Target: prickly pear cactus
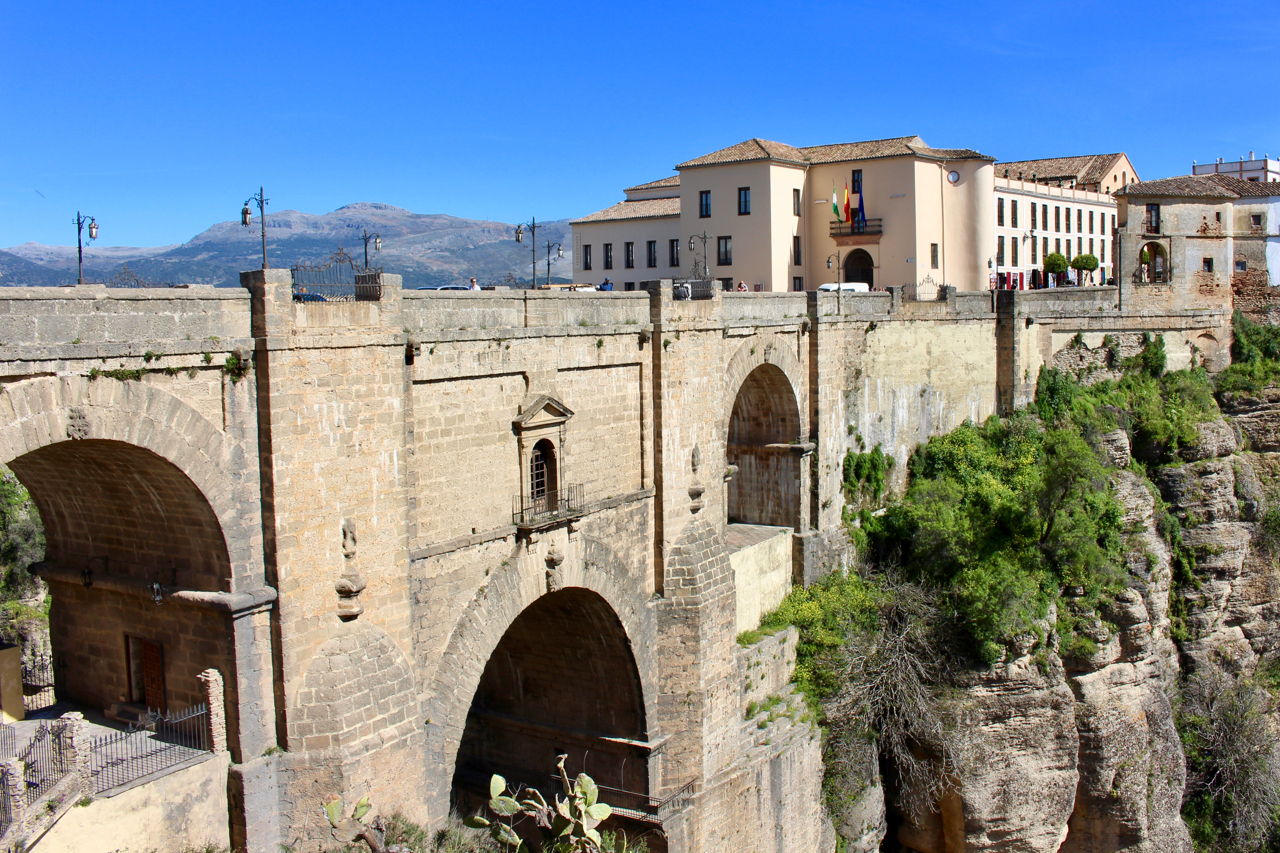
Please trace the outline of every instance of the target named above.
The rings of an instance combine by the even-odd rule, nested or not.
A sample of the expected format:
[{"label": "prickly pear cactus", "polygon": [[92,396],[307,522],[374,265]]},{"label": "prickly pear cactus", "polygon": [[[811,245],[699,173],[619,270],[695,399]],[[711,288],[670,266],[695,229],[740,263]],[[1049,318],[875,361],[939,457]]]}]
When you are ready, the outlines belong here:
[{"label": "prickly pear cactus", "polygon": [[554,806],[549,805],[536,789],[524,789],[519,795],[525,798],[517,801],[515,791],[508,795],[506,779],[496,773],[491,779],[489,809],[495,819],[476,815],[465,820],[470,827],[486,828],[497,842],[515,853],[528,853],[528,847],[519,837],[512,826],[518,816],[530,817],[542,835],[544,850],[552,850],[556,853],[599,853],[602,838],[597,827],[612,814],[611,806],[598,801],[599,790],[595,782],[587,774],[579,774],[571,784],[564,767],[565,756],[560,756],[558,767],[566,797],[556,797]]}]

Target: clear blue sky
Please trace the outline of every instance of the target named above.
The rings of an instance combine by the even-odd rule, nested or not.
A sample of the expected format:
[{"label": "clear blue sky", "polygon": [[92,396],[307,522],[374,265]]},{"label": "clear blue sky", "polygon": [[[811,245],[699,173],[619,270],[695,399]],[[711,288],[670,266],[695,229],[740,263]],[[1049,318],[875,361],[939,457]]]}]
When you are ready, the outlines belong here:
[{"label": "clear blue sky", "polygon": [[1275,105],[1275,76],[1280,65],[1280,3],[1093,2],[1000,4],[719,2],[570,3],[90,2],[0,0],[0,247],[28,241],[73,245],[76,209],[99,218],[102,245],[154,245],[185,241],[214,222],[235,218],[243,200],[264,183],[273,209],[324,213],[352,201],[381,201],[420,211],[511,221],[579,216],[620,200],[622,187],[670,174],[673,164],[753,136],[805,145],[919,133],[935,147],[973,147],[1003,160],[1127,150],[1143,178],[1187,173],[1192,160],[1280,152],[1280,112]]}]

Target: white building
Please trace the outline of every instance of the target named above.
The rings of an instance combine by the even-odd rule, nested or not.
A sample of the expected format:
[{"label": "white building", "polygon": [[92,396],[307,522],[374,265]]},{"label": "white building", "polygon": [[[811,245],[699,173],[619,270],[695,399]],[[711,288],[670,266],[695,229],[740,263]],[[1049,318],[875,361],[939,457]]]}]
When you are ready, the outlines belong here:
[{"label": "white building", "polygon": [[1254,152],[1250,151],[1247,159],[1243,157],[1239,160],[1228,162],[1219,157],[1214,163],[1198,164],[1193,160],[1193,175],[1225,174],[1250,182],[1280,182],[1280,160],[1272,159],[1265,153],[1261,159],[1254,159]]}]

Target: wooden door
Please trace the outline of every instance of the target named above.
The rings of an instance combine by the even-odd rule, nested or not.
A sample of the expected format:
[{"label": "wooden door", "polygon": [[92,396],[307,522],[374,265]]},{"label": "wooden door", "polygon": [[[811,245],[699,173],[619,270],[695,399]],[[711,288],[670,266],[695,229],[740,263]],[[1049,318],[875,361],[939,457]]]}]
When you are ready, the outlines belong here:
[{"label": "wooden door", "polygon": [[139,643],[142,660],[142,672],[144,704],[150,710],[166,711],[162,645],[142,639]]}]

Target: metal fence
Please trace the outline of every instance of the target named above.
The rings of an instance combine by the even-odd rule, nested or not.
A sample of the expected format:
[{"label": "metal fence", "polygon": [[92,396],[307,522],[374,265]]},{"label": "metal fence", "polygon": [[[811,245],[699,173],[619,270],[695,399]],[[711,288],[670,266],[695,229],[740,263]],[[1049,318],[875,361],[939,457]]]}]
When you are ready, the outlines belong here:
[{"label": "metal fence", "polygon": [[28,713],[48,707],[56,703],[55,692],[54,662],[52,656],[32,656],[23,660],[22,671],[24,709]]},{"label": "metal fence", "polygon": [[17,757],[24,765],[25,801],[27,806],[31,806],[73,769],[74,757],[67,748],[67,724],[61,721],[41,723],[33,738]]},{"label": "metal fence", "polygon": [[584,490],[582,484],[573,484],[558,490],[549,490],[538,496],[522,495],[513,495],[512,524],[520,526],[526,526],[581,513],[584,505]]},{"label": "metal fence", "polygon": [[90,770],[95,795],[176,765],[211,751],[209,740],[209,718],[207,705],[202,703],[170,716],[151,711],[141,723],[130,726],[129,731],[92,738],[90,749]]},{"label": "metal fence", "polygon": [[[674,792],[663,798],[598,784],[598,800],[608,804],[616,816],[660,826],[664,820],[685,807],[694,785],[694,780],[691,780]],[[563,784],[558,775],[552,777],[554,790],[557,795],[564,796]]]},{"label": "metal fence", "polygon": [[188,285],[179,285],[169,282],[145,279],[129,269],[126,262],[119,271],[111,279],[103,281],[87,281],[86,284],[99,284],[107,287],[126,288],[186,288]]},{"label": "metal fence", "polygon": [[712,299],[717,284],[715,280],[708,279],[704,280],[698,280],[678,281],[673,284],[673,299],[677,301],[700,300]]},{"label": "metal fence", "polygon": [[0,724],[0,758],[10,758],[16,756],[16,730],[12,725],[6,724]]},{"label": "metal fence", "polygon": [[0,838],[8,831],[13,822],[12,805],[8,792],[10,788],[9,767],[0,765]]},{"label": "metal fence", "polygon": [[331,302],[380,301],[382,293],[382,267],[356,267],[352,256],[340,247],[325,263],[298,262],[291,269],[293,281],[292,296],[294,302]]}]

